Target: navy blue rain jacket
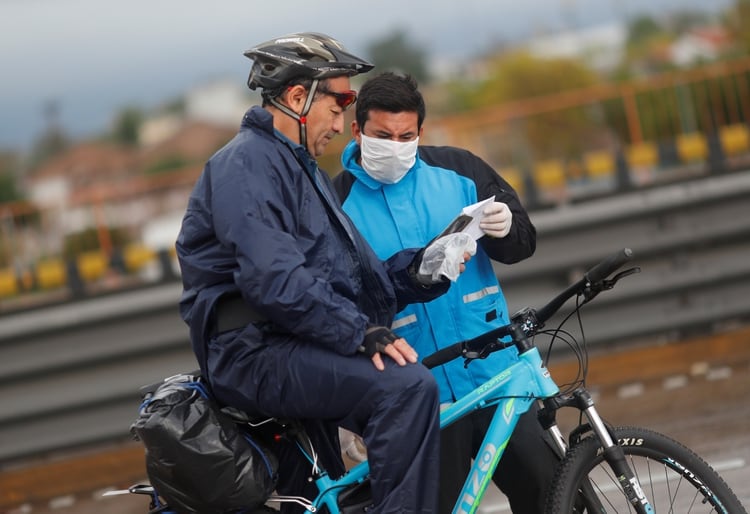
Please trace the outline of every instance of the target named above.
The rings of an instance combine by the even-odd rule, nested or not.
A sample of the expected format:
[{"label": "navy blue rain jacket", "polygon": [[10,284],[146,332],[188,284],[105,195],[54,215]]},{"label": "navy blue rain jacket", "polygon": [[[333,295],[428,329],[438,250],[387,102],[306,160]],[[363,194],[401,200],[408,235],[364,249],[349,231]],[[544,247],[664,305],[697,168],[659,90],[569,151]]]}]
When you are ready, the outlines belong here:
[{"label": "navy blue rain jacket", "polygon": [[255,337],[258,343],[271,344],[275,338],[298,338],[303,341],[321,345],[343,355],[354,354],[361,343],[368,324],[390,326],[396,312],[409,303],[428,301],[446,291],[449,283],[425,289],[416,284],[407,271],[418,249],[403,250],[384,262],[380,260],[341,210],[327,176],[318,169],[316,162],[302,146],[294,144],[274,129],[272,115],[261,107],[253,107],[245,114],[239,133],[209,160],[191,195],[176,246],[181,269],[184,290],[180,303],[181,315],[190,327],[191,340],[201,368],[206,372],[205,343],[215,331],[214,305],[222,294],[240,292],[249,306],[268,321],[259,324]]}]

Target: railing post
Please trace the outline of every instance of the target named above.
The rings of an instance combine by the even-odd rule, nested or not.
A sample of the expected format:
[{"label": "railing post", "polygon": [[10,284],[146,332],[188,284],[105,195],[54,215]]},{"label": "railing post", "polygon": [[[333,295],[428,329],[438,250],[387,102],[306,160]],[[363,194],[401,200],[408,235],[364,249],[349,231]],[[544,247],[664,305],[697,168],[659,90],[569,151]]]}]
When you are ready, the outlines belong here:
[{"label": "railing post", "polygon": [[631,144],[636,144],[642,142],[643,138],[640,123],[640,119],[635,99],[635,93],[634,88],[630,85],[621,87],[623,101],[625,109],[625,113],[631,140],[630,141]]}]

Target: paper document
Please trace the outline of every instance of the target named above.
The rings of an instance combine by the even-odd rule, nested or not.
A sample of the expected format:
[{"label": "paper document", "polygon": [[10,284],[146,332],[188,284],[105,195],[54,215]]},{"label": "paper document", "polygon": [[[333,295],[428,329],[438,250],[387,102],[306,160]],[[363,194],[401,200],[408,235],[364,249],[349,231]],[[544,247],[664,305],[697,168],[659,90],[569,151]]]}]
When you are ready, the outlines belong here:
[{"label": "paper document", "polygon": [[461,232],[468,233],[474,240],[478,239],[485,234],[478,225],[484,216],[483,212],[485,208],[496,200],[494,195],[484,200],[473,204],[463,208],[461,212],[440,234],[436,239],[452,233]]}]

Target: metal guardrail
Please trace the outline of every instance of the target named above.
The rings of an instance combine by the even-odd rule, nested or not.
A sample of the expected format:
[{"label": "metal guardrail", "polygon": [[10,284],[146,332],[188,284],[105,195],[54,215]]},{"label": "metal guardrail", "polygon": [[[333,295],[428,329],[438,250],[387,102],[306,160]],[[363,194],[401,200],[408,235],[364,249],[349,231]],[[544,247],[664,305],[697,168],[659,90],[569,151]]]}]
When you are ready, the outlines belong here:
[{"label": "metal guardrail", "polygon": [[[622,344],[632,340],[675,338],[694,331],[709,331],[728,323],[744,323],[750,315],[750,171],[717,176],[531,214],[538,229],[539,243],[535,257],[512,266],[495,267],[512,309],[539,305],[564,287],[571,278],[619,247],[631,246],[643,272],[620,283],[616,289],[585,308],[583,315],[588,343],[593,345]],[[166,282],[152,287],[0,316],[0,466],[65,449],[125,440],[139,404],[138,386],[196,367],[188,340],[187,328],[178,316],[177,304],[181,290],[179,282]],[[547,324],[556,327],[556,317]]]}]

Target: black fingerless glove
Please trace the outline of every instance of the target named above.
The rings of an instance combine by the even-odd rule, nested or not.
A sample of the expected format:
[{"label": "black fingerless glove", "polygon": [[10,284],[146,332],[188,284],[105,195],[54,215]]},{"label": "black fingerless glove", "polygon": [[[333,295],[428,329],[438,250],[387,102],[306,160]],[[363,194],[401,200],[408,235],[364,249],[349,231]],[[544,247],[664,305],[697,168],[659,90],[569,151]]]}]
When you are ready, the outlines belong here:
[{"label": "black fingerless glove", "polygon": [[387,345],[392,343],[398,339],[399,337],[392,332],[388,327],[374,325],[367,328],[363,343],[358,349],[359,352],[364,353],[369,356],[372,356],[376,353],[382,353]]}]

